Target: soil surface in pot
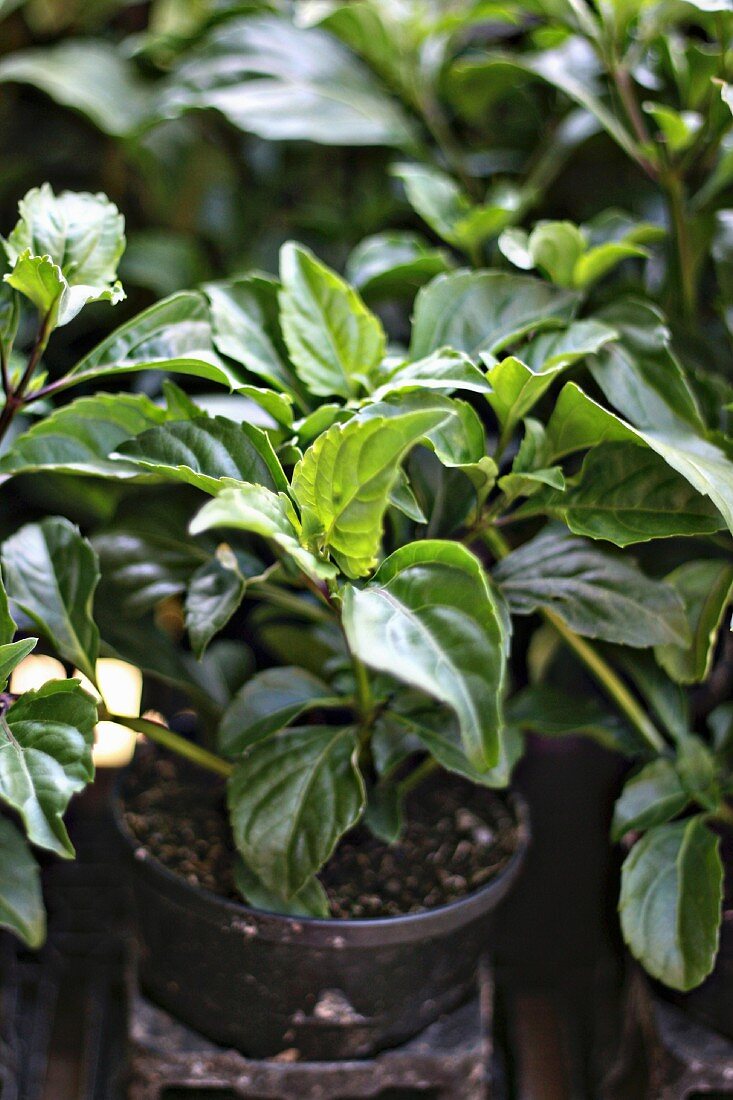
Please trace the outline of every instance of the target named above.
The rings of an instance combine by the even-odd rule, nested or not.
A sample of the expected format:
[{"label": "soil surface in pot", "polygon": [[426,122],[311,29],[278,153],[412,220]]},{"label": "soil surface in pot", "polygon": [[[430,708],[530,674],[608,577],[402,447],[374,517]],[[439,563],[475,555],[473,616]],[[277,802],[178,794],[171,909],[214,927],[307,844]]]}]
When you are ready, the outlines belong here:
[{"label": "soil surface in pot", "polygon": [[[412,793],[407,801],[407,824],[401,839],[392,846],[378,840],[361,824],[346,836],[319,876],[328,896],[332,917],[343,919],[381,918],[413,913],[454,902],[489,883],[505,867],[518,845],[518,831],[515,819],[501,796],[445,773]],[[241,903],[233,882],[232,865],[235,850],[226,813],[224,786],[177,758],[158,750],[140,750],[124,787],[124,817],[132,834],[157,860],[190,883]]]}]

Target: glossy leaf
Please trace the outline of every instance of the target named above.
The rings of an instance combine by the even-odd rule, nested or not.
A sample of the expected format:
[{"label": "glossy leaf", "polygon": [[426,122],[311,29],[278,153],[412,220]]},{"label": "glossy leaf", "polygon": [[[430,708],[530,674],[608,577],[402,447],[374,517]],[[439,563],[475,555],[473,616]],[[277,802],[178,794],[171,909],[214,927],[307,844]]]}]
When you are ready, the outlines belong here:
[{"label": "glossy leaf", "polygon": [[251,678],[236,695],[223,717],[218,736],[221,751],[231,755],[239,754],[251,745],[288,725],[307,711],[318,708],[345,705],[344,700],[334,697],[332,690],[321,680],[304,669],[293,666],[281,666],[261,671]]},{"label": "glossy leaf", "polygon": [[44,943],[46,932],[46,921],[40,879],[40,869],[29,849],[26,841],[14,824],[10,820],[0,817],[0,926],[10,929],[31,949],[37,949]]},{"label": "glossy leaf", "polygon": [[97,707],[93,699],[83,691],[76,680],[51,681],[38,690],[26,692],[0,718],[0,800],[18,813],[30,841],[65,858],[73,857],[74,851],[62,819],[71,796],[82,789],[94,777],[91,753],[94,726],[97,720]]},{"label": "glossy leaf", "polygon": [[448,394],[458,391],[489,393],[491,387],[485,375],[465,354],[446,348],[438,351],[424,359],[406,362],[393,369],[386,380],[377,387],[372,394],[372,400],[378,401],[391,394],[410,389],[436,389]]},{"label": "glossy leaf", "polygon": [[383,358],[386,342],[381,323],[366,307],[355,290],[301,246],[289,243],[281,250],[280,267],[282,286],[280,297],[282,331],[294,366],[300,378],[313,394],[352,397],[361,389],[370,389],[372,376]]},{"label": "glossy leaf", "polygon": [[283,494],[276,494],[263,486],[252,484],[225,487],[215,498],[204,506],[191,523],[191,534],[199,534],[213,528],[231,528],[249,531],[273,542],[288,554],[302,571],[317,581],[336,575],[335,568],[306,549],[300,542],[300,525],[290,500]]},{"label": "glossy leaf", "polygon": [[433,247],[417,234],[401,231],[394,231],[372,235],[362,240],[352,251],[347,261],[345,274],[348,281],[367,299],[389,297],[411,297],[422,286],[436,276],[450,269],[453,265],[449,255],[445,250]]},{"label": "glossy leaf", "polygon": [[437,277],[419,292],[416,300],[410,356],[414,359],[424,358],[445,345],[474,357],[483,351],[496,353],[528,332],[566,326],[571,319],[578,300],[573,293],[557,289],[537,279],[494,271],[459,271]]},{"label": "glossy leaf", "polygon": [[447,705],[457,717],[465,752],[471,764],[481,772],[495,766],[501,757],[502,699],[505,676],[505,628],[496,598],[477,559],[460,544],[427,540],[400,548],[381,564],[370,584],[361,590],[349,585],[344,592],[344,626],[351,651],[370,667],[387,672]]},{"label": "glossy leaf", "polygon": [[689,635],[681,599],[672,586],[645,576],[633,561],[616,554],[607,553],[553,525],[515,550],[495,567],[494,576],[514,614],[529,614],[543,607],[556,613],[577,633],[633,647],[648,647],[668,641],[685,643]]},{"label": "glossy leaf", "polygon": [[717,949],[721,910],[723,871],[719,853],[719,838],[707,829],[702,818],[698,816],[653,828],[635,844],[623,865],[620,905],[622,932],[632,953],[651,975],[675,989],[686,991],[698,985],[712,970]]},{"label": "glossy leaf", "polygon": [[261,911],[292,916],[304,916],[325,919],[329,918],[329,907],[328,898],[318,879],[313,876],[291,899],[285,900],[276,892],[265,887],[257,877],[245,864],[240,856],[234,859],[233,875],[236,887],[245,902]]},{"label": "glossy leaf", "polygon": [[171,116],[192,108],[211,108],[220,111],[234,126],[269,140],[308,140],[330,145],[379,145],[409,147],[413,140],[410,123],[397,102],[391,98],[352,53],[324,31],[296,27],[286,19],[265,15],[229,20],[212,32],[200,49],[178,67],[163,107]]},{"label": "glossy leaf", "polygon": [[705,559],[686,562],[674,570],[665,578],[679,593],[684,602],[692,640],[689,646],[666,645],[655,649],[655,658],[672,679],[683,684],[703,682],[710,674],[717,638],[727,609],[733,600],[733,565],[723,560]]},{"label": "glossy leaf", "polygon": [[96,679],[95,668],[99,645],[99,633],[93,618],[93,599],[99,576],[98,562],[95,552],[76,527],[63,518],[55,517],[24,526],[2,544],[2,569],[6,588],[11,601],[28,616],[61,657],[80,669],[93,683]]},{"label": "glossy leaf", "polygon": [[286,899],[293,898],[328,859],[341,836],[356,823],[364,807],[364,786],[355,763],[357,745],[353,729],[334,726],[305,726],[287,729],[253,745],[237,767],[230,781],[228,799],[235,842],[245,862],[266,887]]},{"label": "glossy leaf", "polygon": [[344,424],[335,424],[319,437],[297,465],[293,475],[292,486],[309,539],[320,548],[330,551],[348,577],[358,577],[367,574],[375,566],[381,539],[383,518],[392,492],[397,483],[401,460],[414,445],[440,427],[452,414],[450,403],[426,402],[423,407],[400,409],[396,406],[391,417],[378,415],[373,406],[370,419],[354,419]]},{"label": "glossy leaf", "polygon": [[202,418],[152,428],[120,446],[117,453],[125,463],[168,480],[182,481],[211,494],[217,494],[223,479],[260,484],[277,491],[287,488],[287,481],[267,435],[259,429],[248,423],[238,424],[222,417]]},{"label": "glossy leaf", "polygon": [[243,556],[237,555],[227,544],[221,544],[212,558],[198,568],[189,581],[184,608],[185,623],[193,652],[200,659],[212,638],[226,625],[241,603],[248,584],[248,571],[255,575],[261,572],[260,563],[252,558],[242,561]]},{"label": "glossy leaf", "polygon": [[725,525],[717,509],[657,454],[633,443],[602,443],[592,449],[585,458],[578,480],[561,494],[549,492],[535,498],[530,507],[560,518],[576,534],[609,541],[622,548],[657,538],[711,534]]},{"label": "glossy leaf", "polygon": [[110,460],[108,456],[122,443],[154,426],[163,424],[167,418],[167,413],[143,394],[97,394],[78,399],[38,421],[16,438],[0,460],[0,473],[13,474],[47,471],[126,479],[141,475],[140,468],[130,463]]},{"label": "glossy leaf", "polygon": [[663,756],[645,765],[626,782],[615,806],[612,827],[612,840],[619,841],[629,830],[642,831],[666,823],[683,811],[689,802],[689,796],[682,784],[672,761]]}]

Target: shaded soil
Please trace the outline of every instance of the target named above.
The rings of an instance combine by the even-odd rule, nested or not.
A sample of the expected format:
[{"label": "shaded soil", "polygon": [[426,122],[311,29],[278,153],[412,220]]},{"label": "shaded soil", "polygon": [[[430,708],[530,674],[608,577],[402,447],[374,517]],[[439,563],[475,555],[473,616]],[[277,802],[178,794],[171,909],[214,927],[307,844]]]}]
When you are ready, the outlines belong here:
[{"label": "shaded soil", "polygon": [[[485,885],[504,868],[517,847],[517,825],[503,797],[455,777],[442,774],[412,793],[407,803],[407,824],[401,839],[392,846],[376,839],[364,826],[358,826],[346,836],[319,875],[330,901],[332,917],[344,919],[378,918],[417,912],[455,901]],[[232,879],[232,860],[235,851],[226,813],[224,785],[160,750],[141,752],[125,786],[124,813],[129,828],[140,844],[164,865],[191,883],[240,902]]]}]

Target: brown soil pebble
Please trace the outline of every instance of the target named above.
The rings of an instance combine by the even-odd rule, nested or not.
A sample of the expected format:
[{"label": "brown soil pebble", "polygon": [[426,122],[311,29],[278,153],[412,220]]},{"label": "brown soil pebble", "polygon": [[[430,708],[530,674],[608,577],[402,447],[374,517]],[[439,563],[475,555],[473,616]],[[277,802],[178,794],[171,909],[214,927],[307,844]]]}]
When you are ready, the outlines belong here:
[{"label": "brown soil pebble", "polygon": [[[392,846],[378,840],[362,825],[347,834],[319,876],[329,898],[332,917],[344,919],[369,919],[407,914],[450,903],[487,884],[504,868],[517,846],[517,824],[502,797],[444,772],[412,793],[407,803],[407,824],[400,840]],[[157,860],[195,886],[200,886],[228,898],[241,901],[232,879],[232,859],[235,851],[226,813],[223,785],[164,752],[140,752],[125,788],[124,816],[133,835]]]}]

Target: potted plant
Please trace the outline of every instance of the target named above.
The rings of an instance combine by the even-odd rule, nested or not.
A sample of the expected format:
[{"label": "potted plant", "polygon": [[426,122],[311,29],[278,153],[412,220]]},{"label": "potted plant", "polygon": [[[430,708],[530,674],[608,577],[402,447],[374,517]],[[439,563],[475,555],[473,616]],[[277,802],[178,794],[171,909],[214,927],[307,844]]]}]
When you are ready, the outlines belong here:
[{"label": "potted plant", "polygon": [[[9,284],[37,306],[40,335],[31,369],[11,385],[10,407],[23,415],[80,384],[151,369],[190,375],[229,389],[228,417],[207,415],[208,396],[191,397],[167,382],[161,404],[141,394],[94,394],[66,402],[15,438],[0,462],[5,474],[36,472],[103,478],[118,514],[77,561],[74,641],[91,669],[97,652],[91,605],[105,645],[166,679],[186,682],[215,743],[199,744],[147,719],[118,719],[226,780],[236,882],[249,907],[215,898],[160,866],[152,839],[136,841],[148,980],[156,995],[205,1032],[215,1026],[216,995],[236,999],[225,1000],[217,1036],[260,1054],[291,1047],[315,1057],[363,1053],[412,1033],[466,993],[484,940],[483,918],[516,873],[523,829],[508,825],[516,849],[494,882],[452,903],[375,921],[325,919],[331,853],[347,849],[357,821],[379,838],[394,841],[432,788],[418,785],[439,767],[485,788],[506,785],[526,727],[557,733],[587,729],[626,752],[660,751],[662,736],[625,676],[655,665],[649,655],[667,646],[685,653],[693,642],[685,600],[675,582],[646,575],[632,556],[597,545],[598,534],[621,547],[659,537],[716,535],[731,514],[724,478],[730,464],[716,437],[706,432],[655,309],[627,300],[591,314],[584,293],[506,270],[459,271],[436,278],[417,296],[410,350],[387,346],[382,324],[353,288],[301,246],[283,248],[279,280],[255,274],[169,298],[128,322],[66,372],[48,379],[38,367],[48,333],[72,298],[118,297],[113,270],[121,238],[109,229],[116,212],[100,197],[55,195],[46,186],[28,195],[9,241]],[[2,551],[10,596],[62,650],[66,627],[44,611],[43,595],[68,559],[36,552],[38,525],[28,525]],[[154,622],[161,598],[183,598],[183,624],[195,656],[229,623],[232,637],[217,670],[232,683],[232,647],[238,655],[239,680],[253,648],[260,666],[222,707],[210,664],[202,671]],[[528,652],[532,674],[544,684],[512,695],[509,656],[513,624],[537,612],[543,621]],[[591,382],[603,392],[634,384],[635,412],[619,416],[574,381],[564,382],[542,423],[530,414],[564,371]],[[676,381],[670,397],[688,413],[673,442],[640,419],[640,410],[665,408],[659,373]],[[596,697],[567,697],[567,662],[555,663],[559,645],[587,670],[616,709],[611,715]],[[127,828],[138,828],[141,803],[128,804]],[[267,992],[263,978],[275,973],[287,978]],[[171,919],[144,922],[160,906]]]}]

